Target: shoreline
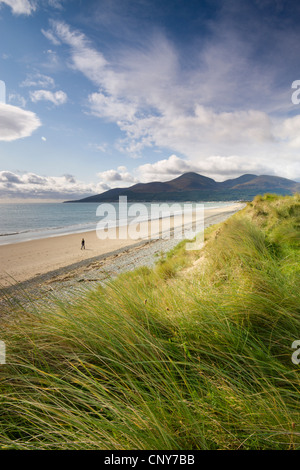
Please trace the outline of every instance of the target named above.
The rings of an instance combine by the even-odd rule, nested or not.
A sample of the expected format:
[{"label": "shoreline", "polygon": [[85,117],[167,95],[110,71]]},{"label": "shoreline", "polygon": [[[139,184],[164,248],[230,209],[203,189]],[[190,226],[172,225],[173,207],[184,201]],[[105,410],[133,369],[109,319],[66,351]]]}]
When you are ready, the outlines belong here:
[{"label": "shoreline", "polygon": [[[21,231],[11,231],[11,233],[0,233],[0,246],[6,246],[31,241],[39,240],[56,237],[86,233],[95,231],[99,222],[93,221],[87,221],[79,224],[65,225],[32,229],[28,229]],[[242,201],[211,201],[198,204],[204,204],[206,210],[217,209],[226,207],[241,203],[242,205]],[[113,223],[112,227],[117,226],[115,227],[127,225],[132,221],[127,219],[125,223],[123,223],[123,219],[117,219],[115,224],[113,220],[111,222]],[[151,220],[155,221],[156,219],[161,217],[151,216],[151,218],[148,217],[142,221],[145,222]],[[158,204],[178,204],[171,201],[162,202],[158,201]],[[205,204],[210,204],[213,206],[205,206]],[[95,204],[94,202],[89,204]]]},{"label": "shoreline", "polygon": [[[19,231],[11,231],[0,233],[0,246],[14,245],[20,243],[48,238],[59,237],[67,235],[72,235],[95,231],[101,221],[93,221],[89,220],[78,224],[73,223],[68,225],[62,225],[50,227],[44,227],[32,229],[27,228],[27,229]],[[210,209],[217,209],[241,203],[243,205],[243,201],[212,201],[203,203],[200,202],[196,204],[204,204],[205,210]],[[106,222],[112,223],[111,227],[128,225],[135,217],[132,216],[132,219],[119,219],[108,221]],[[141,221],[146,222],[150,220],[156,220],[163,217],[155,215],[152,218],[152,212],[150,217],[145,218]],[[177,204],[177,202],[159,202],[157,204]],[[88,203],[92,205],[96,203]]]},{"label": "shoreline", "polygon": [[[163,240],[159,239],[150,240],[146,238],[138,240],[126,239],[111,239],[101,240],[97,238],[96,231],[91,231],[77,234],[64,235],[0,246],[0,277],[1,293],[8,293],[18,288],[26,288],[32,285],[50,282],[56,278],[67,276],[72,271],[76,274],[94,264],[96,269],[103,264],[109,268],[114,258],[126,256],[126,253],[159,245],[159,250],[166,251],[180,242],[180,239]],[[241,203],[237,203],[225,207],[213,209],[206,209],[204,223],[205,228],[210,225],[217,224],[242,209],[245,205]],[[86,242],[86,250],[80,250],[80,243],[83,236]],[[173,230],[179,227],[175,215],[172,228]],[[149,230],[149,222],[142,222],[141,227]]]}]

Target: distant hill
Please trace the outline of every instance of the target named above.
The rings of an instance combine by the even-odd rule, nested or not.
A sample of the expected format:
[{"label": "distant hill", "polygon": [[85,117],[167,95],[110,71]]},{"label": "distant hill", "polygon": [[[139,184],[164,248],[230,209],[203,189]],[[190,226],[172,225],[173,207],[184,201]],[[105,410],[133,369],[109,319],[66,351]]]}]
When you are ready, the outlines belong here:
[{"label": "distant hill", "polygon": [[74,201],[65,201],[70,203],[75,202],[117,202],[120,196],[127,196],[127,200],[131,202],[138,201],[145,201],[149,202],[158,201],[209,201],[250,200],[258,194],[269,192],[284,195],[300,192],[300,183],[285,178],[266,175],[245,174],[237,178],[227,180],[223,182],[217,182],[211,178],[192,172],[188,172],[172,180],[165,182],[161,182],[139,183],[127,188],[115,188],[102,193]]}]

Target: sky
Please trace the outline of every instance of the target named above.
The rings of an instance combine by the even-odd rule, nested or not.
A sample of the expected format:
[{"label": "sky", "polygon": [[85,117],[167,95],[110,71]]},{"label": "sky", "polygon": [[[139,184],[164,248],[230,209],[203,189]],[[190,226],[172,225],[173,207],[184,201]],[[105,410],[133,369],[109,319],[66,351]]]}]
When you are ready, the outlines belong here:
[{"label": "sky", "polygon": [[76,199],[117,187],[127,187],[139,182],[167,181],[192,170],[220,182],[246,173],[274,175],[300,181],[300,4],[286,0],[0,0],[0,202],[15,201],[25,202]]}]

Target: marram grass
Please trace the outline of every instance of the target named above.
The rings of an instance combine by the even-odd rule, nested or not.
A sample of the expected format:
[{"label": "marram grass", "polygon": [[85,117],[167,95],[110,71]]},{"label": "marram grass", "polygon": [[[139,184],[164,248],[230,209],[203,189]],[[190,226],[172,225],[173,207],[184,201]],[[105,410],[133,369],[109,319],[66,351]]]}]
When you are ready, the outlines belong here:
[{"label": "marram grass", "polygon": [[160,449],[178,450],[219,449],[300,449],[299,399],[300,381],[300,367],[291,362],[292,342],[300,338],[300,258],[299,254],[300,196],[282,197],[267,195],[258,197],[243,210],[224,223],[206,231],[206,246],[199,252],[186,251],[183,243],[165,257],[160,259],[153,271],[145,267],[123,275],[103,287],[82,294],[75,303],[59,302],[53,307],[24,308],[14,312],[13,320],[2,324],[1,339],[7,343],[7,364],[0,367],[0,448],[5,449]]}]

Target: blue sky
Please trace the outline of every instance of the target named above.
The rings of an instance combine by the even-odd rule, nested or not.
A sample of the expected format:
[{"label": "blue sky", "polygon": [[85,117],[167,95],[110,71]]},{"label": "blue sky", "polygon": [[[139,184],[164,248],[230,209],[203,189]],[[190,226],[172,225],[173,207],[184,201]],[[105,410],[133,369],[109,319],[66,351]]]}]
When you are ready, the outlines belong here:
[{"label": "blue sky", "polygon": [[300,79],[300,6],[291,1],[275,0],[172,0],[0,0],[0,135],[0,201],[15,200],[59,200],[77,198],[116,187],[129,186],[136,182],[167,181],[187,171],[195,171],[220,181],[246,173],[269,174],[300,180],[300,108],[297,91],[300,86],[292,87],[293,82]]}]

